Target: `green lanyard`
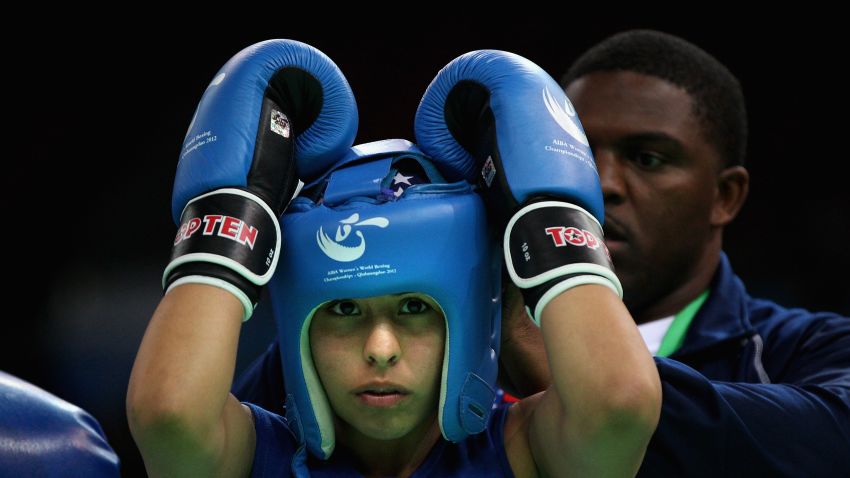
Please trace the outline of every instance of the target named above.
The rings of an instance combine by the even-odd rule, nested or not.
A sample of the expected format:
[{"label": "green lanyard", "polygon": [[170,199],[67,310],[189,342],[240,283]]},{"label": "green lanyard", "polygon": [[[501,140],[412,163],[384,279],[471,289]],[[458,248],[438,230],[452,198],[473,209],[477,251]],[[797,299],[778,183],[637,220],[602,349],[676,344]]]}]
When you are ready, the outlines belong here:
[{"label": "green lanyard", "polygon": [[709,290],[706,290],[684,308],[677,314],[663,338],[659,349],[655,355],[661,357],[668,357],[679,349],[685,337],[687,331],[693,319],[709,295]]}]

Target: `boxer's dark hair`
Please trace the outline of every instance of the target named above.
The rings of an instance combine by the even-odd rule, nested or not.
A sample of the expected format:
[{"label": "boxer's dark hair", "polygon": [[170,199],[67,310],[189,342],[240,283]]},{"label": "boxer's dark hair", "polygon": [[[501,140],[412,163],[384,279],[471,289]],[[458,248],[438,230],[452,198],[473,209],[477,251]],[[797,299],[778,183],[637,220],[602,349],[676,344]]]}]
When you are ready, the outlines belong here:
[{"label": "boxer's dark hair", "polygon": [[687,91],[693,100],[693,112],[703,128],[706,140],[725,158],[725,166],[743,165],[746,154],[748,131],[746,108],[741,86],[737,78],[721,63],[705,51],[681,38],[665,33],[649,30],[632,30],[613,35],[589,49],[575,61],[561,79],[561,85],[564,89],[573,81],[593,72],[616,71],[631,71],[663,79]]}]

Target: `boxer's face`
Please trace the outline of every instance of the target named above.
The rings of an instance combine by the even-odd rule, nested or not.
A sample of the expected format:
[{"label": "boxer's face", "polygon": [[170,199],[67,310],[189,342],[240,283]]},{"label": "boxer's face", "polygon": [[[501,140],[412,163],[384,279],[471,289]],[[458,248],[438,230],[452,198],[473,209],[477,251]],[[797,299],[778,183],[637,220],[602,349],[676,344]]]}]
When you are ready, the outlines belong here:
[{"label": "boxer's face", "polygon": [[333,301],[319,308],[315,314],[309,332],[314,363],[331,405],[339,419],[338,425],[342,432],[382,440],[395,440],[425,432],[435,425],[445,342],[445,319],[436,303],[427,295],[412,293]]},{"label": "boxer's face", "polygon": [[577,111],[591,145],[598,166],[605,205],[605,236],[617,273],[623,284],[626,304],[636,318],[648,307],[674,290],[692,271],[717,228],[712,223],[712,210],[716,204],[718,178],[721,162],[719,154],[704,138],[703,129],[692,112],[692,99],[686,91],[662,79],[632,72],[596,72],[570,83],[566,91]]}]

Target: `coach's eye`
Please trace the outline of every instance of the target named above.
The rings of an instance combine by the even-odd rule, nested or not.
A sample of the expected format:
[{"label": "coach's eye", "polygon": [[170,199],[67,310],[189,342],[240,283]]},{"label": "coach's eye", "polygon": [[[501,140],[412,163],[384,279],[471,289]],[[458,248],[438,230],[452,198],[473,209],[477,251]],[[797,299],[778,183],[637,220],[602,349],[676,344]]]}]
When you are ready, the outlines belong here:
[{"label": "coach's eye", "polygon": [[401,312],[407,314],[421,314],[426,312],[431,309],[428,304],[422,300],[414,297],[408,298],[403,301],[401,307]]},{"label": "coach's eye", "polygon": [[343,300],[335,302],[329,308],[332,312],[338,315],[344,316],[348,316],[360,314],[360,310],[358,306],[354,301],[346,300]]},{"label": "coach's eye", "polygon": [[665,161],[663,157],[655,153],[647,151],[640,151],[635,153],[633,157],[635,163],[643,169],[653,170],[658,168],[663,165]]}]

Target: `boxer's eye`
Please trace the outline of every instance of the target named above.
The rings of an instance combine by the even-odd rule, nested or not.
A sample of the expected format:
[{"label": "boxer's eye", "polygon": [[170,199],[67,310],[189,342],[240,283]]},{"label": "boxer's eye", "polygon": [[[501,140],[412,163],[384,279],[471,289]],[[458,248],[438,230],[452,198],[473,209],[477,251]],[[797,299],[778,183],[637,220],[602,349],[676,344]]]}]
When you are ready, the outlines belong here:
[{"label": "boxer's eye", "polygon": [[421,314],[426,312],[430,310],[430,306],[422,300],[415,297],[404,299],[401,305],[401,312],[405,314]]},{"label": "boxer's eye", "polygon": [[358,305],[354,301],[346,300],[341,300],[335,302],[328,307],[330,311],[337,315],[344,316],[349,316],[356,315],[360,314],[360,310]]}]

